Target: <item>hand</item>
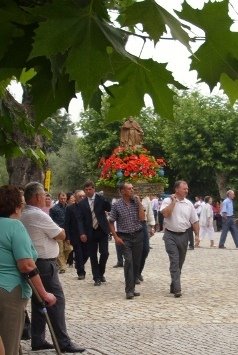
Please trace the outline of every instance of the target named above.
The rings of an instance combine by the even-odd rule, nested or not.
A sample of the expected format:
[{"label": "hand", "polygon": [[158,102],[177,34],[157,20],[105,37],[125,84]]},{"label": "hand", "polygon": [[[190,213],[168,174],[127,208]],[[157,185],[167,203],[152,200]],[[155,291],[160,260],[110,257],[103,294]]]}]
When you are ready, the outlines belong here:
[{"label": "hand", "polygon": [[141,202],[141,200],[139,196],[138,195],[134,195],[133,197],[136,202],[139,203]]},{"label": "hand", "polygon": [[118,245],[124,245],[124,241],[118,236],[116,236],[115,238],[114,236],[115,243]]},{"label": "hand", "polygon": [[150,230],[150,234],[152,237],[155,233],[155,228],[153,227],[152,226]]},{"label": "hand", "polygon": [[46,293],[43,299],[44,301],[47,305],[48,306],[53,306],[56,302],[57,300],[55,296],[51,293],[46,292]]},{"label": "hand", "polygon": [[176,196],[177,195],[173,194],[171,195],[170,196],[171,199],[173,203],[174,202],[176,201]]},{"label": "hand", "polygon": [[84,234],[83,233],[80,237],[80,239],[83,243],[87,242],[87,236]]}]

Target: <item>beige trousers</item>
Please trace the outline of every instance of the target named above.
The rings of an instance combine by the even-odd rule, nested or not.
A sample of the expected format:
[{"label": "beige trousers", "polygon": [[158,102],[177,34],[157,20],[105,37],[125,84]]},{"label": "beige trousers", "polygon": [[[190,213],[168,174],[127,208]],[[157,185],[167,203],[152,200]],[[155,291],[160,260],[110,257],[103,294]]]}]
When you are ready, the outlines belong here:
[{"label": "beige trousers", "polygon": [[26,306],[28,300],[21,298],[22,291],[20,286],[16,286],[10,293],[4,289],[0,288],[0,325],[0,335],[2,339],[5,350],[6,355],[19,355],[19,350],[20,342],[24,324],[25,317],[25,313],[24,313]]},{"label": "beige trousers", "polygon": [[58,241],[59,247],[59,255],[57,259],[57,263],[59,267],[59,270],[63,270],[65,271],[67,266],[66,265],[68,257],[70,253],[73,249],[72,245],[71,245],[66,241]]}]

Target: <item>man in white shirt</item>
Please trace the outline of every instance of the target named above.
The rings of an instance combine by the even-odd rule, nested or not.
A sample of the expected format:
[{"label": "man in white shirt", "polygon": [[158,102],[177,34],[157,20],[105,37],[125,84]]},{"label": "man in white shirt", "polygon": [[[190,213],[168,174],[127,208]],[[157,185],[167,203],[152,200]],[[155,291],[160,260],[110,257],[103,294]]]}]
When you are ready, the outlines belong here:
[{"label": "man in white shirt", "polygon": [[195,241],[199,241],[199,227],[197,214],[193,205],[186,197],[188,193],[188,184],[184,181],[180,180],[175,183],[174,189],[176,194],[172,194],[169,198],[165,198],[162,203],[160,210],[164,217],[164,221],[165,231],[163,239],[165,243],[166,253],[167,251],[170,261],[170,268],[171,280],[170,293],[173,293],[176,298],[182,296],[181,289],[181,284],[180,277],[183,264],[185,260],[187,249],[189,234],[188,229],[192,226],[195,233]]},{"label": "man in white shirt", "polygon": [[[72,343],[67,332],[65,318],[65,300],[63,290],[59,280],[58,272],[56,262],[59,252],[59,248],[57,240],[65,240],[65,231],[56,224],[42,209],[45,205],[45,192],[42,184],[36,182],[32,182],[26,185],[24,193],[26,204],[22,214],[21,221],[25,226],[33,242],[34,246],[38,253],[38,257],[36,264],[41,276],[42,282],[47,292],[53,293],[57,299],[56,304],[48,309],[48,313],[61,350],[62,352],[73,353],[82,352],[85,350]],[[32,300],[32,325],[31,329],[32,333],[32,351],[51,349],[55,347],[45,340],[45,336],[46,320],[41,308],[37,299],[33,295]]]}]

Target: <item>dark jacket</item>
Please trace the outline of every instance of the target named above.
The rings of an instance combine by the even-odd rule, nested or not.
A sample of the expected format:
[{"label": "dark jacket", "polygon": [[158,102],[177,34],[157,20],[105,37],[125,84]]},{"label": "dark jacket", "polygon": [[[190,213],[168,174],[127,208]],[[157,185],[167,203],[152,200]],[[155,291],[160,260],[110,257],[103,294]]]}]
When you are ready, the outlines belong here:
[{"label": "dark jacket", "polygon": [[[92,222],[92,215],[88,200],[88,198],[84,198],[83,200],[79,202],[78,206],[79,206],[80,217],[79,218],[79,227],[80,235],[84,234],[90,239],[92,236],[93,231]],[[99,225],[104,232],[105,234],[109,234],[109,225],[105,211],[109,212],[111,210],[111,206],[110,202],[106,200],[103,196],[96,194],[95,197],[94,205],[94,209],[95,215],[99,224]]]},{"label": "dark jacket", "polygon": [[66,204],[64,207],[61,203],[57,203],[49,210],[49,214],[50,216],[57,225],[62,228],[65,228],[65,222]]},{"label": "dark jacket", "polygon": [[81,243],[80,239],[79,224],[79,208],[78,203],[77,203],[67,206],[66,210],[65,219],[65,230],[67,238],[68,239],[69,239],[72,245],[74,245],[78,243]]}]

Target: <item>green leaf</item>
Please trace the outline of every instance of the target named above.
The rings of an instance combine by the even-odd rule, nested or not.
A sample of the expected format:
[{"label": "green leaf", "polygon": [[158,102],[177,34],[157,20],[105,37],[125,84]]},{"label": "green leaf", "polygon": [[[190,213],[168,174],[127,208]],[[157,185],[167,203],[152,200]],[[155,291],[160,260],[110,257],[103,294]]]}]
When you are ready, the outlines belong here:
[{"label": "green leaf", "polygon": [[42,66],[35,77],[28,82],[32,85],[33,108],[34,107],[36,123],[37,127],[42,121],[54,113],[59,109],[63,107],[68,107],[70,100],[74,97],[75,93],[74,83],[69,80],[68,75],[64,74],[58,78],[54,91],[51,82],[51,75],[50,70]]},{"label": "green leaf", "polygon": [[226,74],[222,74],[220,80],[221,86],[225,93],[227,94],[232,105],[235,103],[238,98],[238,80],[233,80],[228,76]]},{"label": "green leaf", "polygon": [[146,93],[150,95],[154,105],[155,111],[162,116],[169,118],[173,117],[173,98],[175,94],[173,90],[170,89],[168,85],[171,84],[181,89],[182,87],[179,83],[174,80],[171,73],[167,71],[164,64],[160,64],[151,59],[147,60],[139,60],[138,65],[132,62],[124,61],[124,66],[122,66],[115,72],[115,80],[120,83],[109,88],[111,95],[109,100],[110,104],[110,107],[107,118],[109,121],[120,120],[125,117],[134,116],[138,115],[141,109],[144,105],[144,96]]},{"label": "green leaf", "polygon": [[202,10],[197,10],[193,9],[186,3],[184,3],[182,12],[179,14],[183,19],[190,22],[204,30],[206,38],[206,40],[196,52],[196,57],[192,57],[192,62],[191,69],[198,71],[199,77],[209,85],[212,90],[220,79],[221,74],[224,73],[234,80],[238,79],[238,33],[231,32],[230,28],[232,21],[228,14],[228,0],[225,0],[221,2],[207,3]]},{"label": "green leaf", "polygon": [[140,23],[143,25],[143,30],[149,34],[152,39],[157,43],[164,32],[167,32],[166,25],[170,28],[173,37],[178,40],[182,43],[191,51],[189,43],[190,38],[186,31],[183,30],[181,22],[166,10],[158,4],[153,0],[144,0],[146,1],[137,2],[130,6],[126,8],[122,15],[119,19],[120,23],[124,26],[133,26]]},{"label": "green leaf", "polygon": [[28,70],[25,69],[27,68],[23,68],[22,72],[20,76],[19,81],[23,84],[25,84],[30,80],[37,74],[35,70],[33,69],[35,68],[32,68]]},{"label": "green leaf", "polygon": [[67,72],[69,73],[71,79],[77,81],[77,90],[81,91],[85,107],[88,106],[93,95],[100,83],[106,79],[108,74],[112,69],[109,55],[107,53],[108,42],[94,21],[92,21],[84,34],[83,41],[78,45],[70,49],[68,57],[66,61]]}]

